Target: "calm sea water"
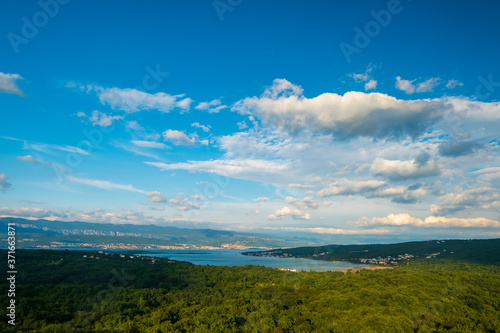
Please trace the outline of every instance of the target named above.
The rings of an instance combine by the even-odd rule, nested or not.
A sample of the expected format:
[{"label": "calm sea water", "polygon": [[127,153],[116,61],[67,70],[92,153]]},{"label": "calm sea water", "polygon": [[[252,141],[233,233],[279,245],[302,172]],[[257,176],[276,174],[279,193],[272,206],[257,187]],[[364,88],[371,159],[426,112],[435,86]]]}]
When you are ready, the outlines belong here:
[{"label": "calm sea water", "polygon": [[250,251],[246,250],[160,250],[156,251],[152,251],[147,254],[139,254],[149,256],[164,257],[175,260],[190,262],[197,265],[228,266],[242,266],[249,265],[264,266],[274,268],[286,268],[307,271],[313,270],[318,272],[323,271],[338,271],[356,267],[366,267],[366,265],[354,264],[342,262],[331,262],[307,259],[298,259],[270,257],[245,256],[240,253]]}]

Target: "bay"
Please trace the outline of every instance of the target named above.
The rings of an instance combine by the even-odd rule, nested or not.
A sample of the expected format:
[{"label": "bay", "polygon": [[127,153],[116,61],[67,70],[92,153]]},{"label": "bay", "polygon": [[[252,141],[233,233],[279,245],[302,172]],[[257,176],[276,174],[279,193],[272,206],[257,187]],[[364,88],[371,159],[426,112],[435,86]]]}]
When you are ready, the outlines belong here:
[{"label": "bay", "polygon": [[136,255],[152,256],[168,258],[173,260],[189,262],[198,265],[227,266],[243,266],[247,265],[264,266],[274,268],[294,269],[298,271],[315,271],[319,272],[326,271],[343,271],[359,267],[367,267],[367,265],[344,262],[332,262],[308,259],[270,257],[246,256],[241,253],[251,251],[247,250],[159,250],[157,251],[153,250],[146,253],[141,253]]}]

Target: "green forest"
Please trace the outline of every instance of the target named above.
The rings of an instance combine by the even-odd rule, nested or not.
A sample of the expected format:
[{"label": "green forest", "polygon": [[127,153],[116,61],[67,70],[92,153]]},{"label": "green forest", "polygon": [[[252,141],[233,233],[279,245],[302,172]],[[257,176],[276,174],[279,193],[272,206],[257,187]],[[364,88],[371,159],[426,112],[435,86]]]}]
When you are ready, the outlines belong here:
[{"label": "green forest", "polygon": [[[0,324],[1,332],[346,332],[500,332],[500,265],[450,257],[427,259],[417,258],[393,269],[338,272],[289,272],[258,266],[230,267],[202,266],[156,258],[141,257],[93,252],[44,250],[17,250],[16,255],[16,326],[7,325],[6,309],[9,301],[7,297],[0,297],[4,320]],[[4,277],[1,286],[5,295],[9,287]],[[6,259],[8,251],[2,250],[2,254]]]}]

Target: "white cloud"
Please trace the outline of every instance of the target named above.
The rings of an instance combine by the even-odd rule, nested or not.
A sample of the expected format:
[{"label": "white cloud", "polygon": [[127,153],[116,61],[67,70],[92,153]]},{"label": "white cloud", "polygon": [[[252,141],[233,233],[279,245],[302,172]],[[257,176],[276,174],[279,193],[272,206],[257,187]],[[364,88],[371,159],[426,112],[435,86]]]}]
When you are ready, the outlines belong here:
[{"label": "white cloud", "polygon": [[158,110],[162,112],[169,112],[175,108],[179,108],[183,110],[188,110],[192,101],[190,98],[183,98],[185,95],[172,95],[162,92],[151,94],[134,89],[106,88],[95,87],[94,89],[98,92],[98,96],[102,104],[107,104],[114,108],[118,108],[129,113],[145,110]]},{"label": "white cloud", "polygon": [[490,168],[485,168],[472,172],[473,173],[471,174],[478,175],[480,179],[484,180],[489,181],[500,178],[500,167],[488,167]]},{"label": "white cloud", "polygon": [[209,132],[211,128],[211,126],[209,125],[202,125],[198,123],[200,122],[195,122],[191,124],[192,127],[196,127],[201,129],[205,132]]},{"label": "white cloud", "polygon": [[[269,88],[261,97],[246,98],[235,103],[232,109],[242,114],[254,115],[261,120],[263,124],[295,134],[308,130],[322,134],[333,134],[342,139],[349,139],[361,136],[380,138],[403,138],[408,136],[415,138],[424,133],[427,127],[438,121],[451,106],[440,100],[416,100],[412,101],[400,100],[385,94],[378,93],[348,92],[342,95],[331,93],[325,93],[310,99],[298,94],[302,90],[288,82],[288,86],[275,80],[273,87]],[[291,86],[295,87],[284,91],[280,90],[283,85],[287,87]]]},{"label": "white cloud", "polygon": [[306,213],[307,214],[303,214],[299,209],[291,209],[287,207],[283,207],[282,209],[279,209],[274,212],[274,214],[269,215],[268,218],[270,220],[274,220],[281,219],[287,216],[290,216],[295,219],[310,220],[311,218],[310,214]]},{"label": "white cloud", "polygon": [[77,112],[77,117],[86,117],[86,114],[85,113],[80,111],[81,112]]},{"label": "white cloud", "polygon": [[357,221],[357,224],[361,226],[378,225],[403,226],[429,227],[448,228],[456,227],[467,228],[500,228],[500,222],[482,217],[474,218],[449,218],[441,216],[429,216],[424,220],[410,216],[409,214],[403,213],[401,214],[389,214],[388,216],[380,218],[376,217],[370,219],[365,217],[364,217]]},{"label": "white cloud", "polygon": [[125,185],[113,183],[108,181],[92,179],[82,178],[70,175],[66,175],[66,179],[76,183],[94,187],[107,190],[123,190],[133,192],[145,193],[143,191],[135,188],[131,185]]},{"label": "white cloud", "polygon": [[0,173],[0,192],[5,192],[9,187],[10,189],[11,185],[9,182],[6,181],[10,178],[3,173]]},{"label": "white cloud", "polygon": [[400,78],[402,77],[398,76],[396,78],[396,82],[395,87],[396,89],[401,90],[407,93],[408,94],[413,94],[415,91],[415,86],[412,84],[417,80],[405,80]]},{"label": "white cloud", "polygon": [[75,153],[83,155],[89,155],[91,154],[87,151],[80,148],[68,145],[63,146],[59,145],[51,144],[40,143],[24,141],[23,149],[31,149],[45,153],[51,154],[54,150],[68,152]]},{"label": "white cloud", "polygon": [[307,189],[314,188],[314,185],[306,184],[288,184],[288,187],[294,189],[303,189],[301,190]]},{"label": "white cloud", "polygon": [[448,193],[439,199],[440,205],[436,207],[435,214],[448,214],[467,209],[481,207],[486,209],[495,201],[500,199],[497,189],[489,187],[479,187],[456,193],[460,190],[455,188],[455,193]]},{"label": "white cloud", "polygon": [[285,79],[275,79],[272,86],[267,88],[263,94],[263,98],[264,97],[271,99],[276,99],[281,96],[282,97],[286,97],[293,96],[302,95],[303,89],[299,86],[293,84]]},{"label": "white cloud", "polygon": [[367,82],[366,82],[364,87],[365,91],[372,90],[376,89],[377,85],[377,80],[374,80],[372,79]]},{"label": "white cloud", "polygon": [[92,112],[92,116],[89,119],[92,123],[93,126],[99,125],[97,126],[107,127],[111,126],[114,121],[116,120],[123,119],[123,116],[111,116],[101,112],[95,110]]},{"label": "white cloud", "polygon": [[193,135],[189,137],[182,131],[168,129],[161,134],[163,134],[164,140],[172,142],[175,145],[194,145],[196,141],[196,137]]},{"label": "white cloud", "polygon": [[310,209],[317,209],[322,206],[326,206],[330,205],[330,202],[326,202],[320,201],[311,196],[309,196],[302,198],[295,198],[289,196],[285,198],[285,203],[293,205],[299,209],[303,210]]},{"label": "white cloud", "polygon": [[56,212],[45,209],[40,208],[18,207],[0,207],[0,217],[21,217],[29,219],[29,218],[38,219],[42,219],[40,218],[52,220],[60,218],[65,218],[68,216],[63,212]]},{"label": "white cloud", "polygon": [[169,201],[171,205],[176,206],[179,211],[189,211],[195,209],[201,209],[199,203],[204,198],[196,197],[193,198],[199,201],[198,203],[196,203],[192,201],[188,197],[184,197],[182,193],[179,193],[175,199],[170,199]]},{"label": "white cloud", "polygon": [[11,74],[0,72],[0,93],[14,94],[15,95],[23,97],[25,96],[23,92],[18,86],[16,83],[16,80],[23,80],[23,79],[20,75],[16,74]]},{"label": "white cloud", "polygon": [[190,172],[202,172],[215,173],[223,176],[227,176],[235,178],[248,179],[262,181],[262,175],[273,175],[280,174],[289,170],[290,166],[286,163],[281,163],[278,161],[270,161],[254,159],[236,159],[234,160],[220,160],[198,161],[190,161],[183,163],[178,163],[168,164],[157,162],[145,162],[145,163],[159,168],[165,170],[186,170]]},{"label": "white cloud", "polygon": [[419,83],[415,86],[414,81],[415,83],[416,79],[412,80],[407,80],[401,79],[401,77],[397,75],[396,80],[395,88],[403,91],[407,94],[412,94],[415,92],[419,93],[426,92],[431,92],[436,86],[440,84],[441,79],[437,77],[435,78],[431,78]]},{"label": "white cloud", "polygon": [[424,197],[427,193],[427,189],[423,186],[420,183],[415,186],[400,186],[383,189],[368,193],[365,196],[368,198],[391,198],[391,201],[397,203],[403,203],[407,204],[416,203],[420,198]]},{"label": "white cloud", "polygon": [[130,141],[130,142],[137,146],[147,148],[164,149],[168,149],[169,147],[162,143],[153,141],[147,141],[135,140]]},{"label": "white cloud", "polygon": [[355,74],[355,73],[347,75],[354,79],[357,83],[365,82],[365,83],[364,87],[365,91],[376,89],[377,84],[377,80],[375,80],[371,77],[370,73],[371,73],[373,69],[372,64],[368,65],[364,74]]},{"label": "white cloud", "polygon": [[198,104],[195,108],[195,109],[208,111],[210,113],[219,113],[219,112],[227,107],[226,105],[222,105],[220,99],[216,99],[209,102],[202,102]]},{"label": "white cloud", "polygon": [[388,160],[381,158],[377,158],[373,163],[370,169],[371,174],[375,176],[383,176],[392,179],[405,179],[425,177],[438,176],[443,172],[443,166],[432,160],[425,162],[427,163],[420,164],[415,160],[404,161],[396,160]]},{"label": "white cloud", "polygon": [[463,83],[458,81],[459,80],[451,79],[446,83],[446,88],[449,89],[453,89],[458,86],[463,86]]},{"label": "white cloud", "polygon": [[158,191],[151,191],[149,192],[144,192],[144,194],[148,197],[151,202],[162,203],[167,202],[167,198]]},{"label": "white cloud", "polygon": [[337,195],[351,195],[355,194],[368,192],[373,191],[388,184],[384,181],[373,180],[363,181],[351,181],[347,179],[343,178],[332,183],[326,188],[318,192],[318,195],[322,197]]},{"label": "white cloud", "polygon": [[24,156],[17,156],[18,159],[24,161],[30,162],[34,164],[37,164],[37,161],[32,157],[34,156],[28,155]]},{"label": "white cloud", "polygon": [[237,125],[239,130],[242,130],[248,128],[248,126],[246,122],[244,121],[240,121],[242,122],[238,122]]},{"label": "white cloud", "polygon": [[427,80],[418,84],[415,90],[415,92],[421,93],[422,92],[431,92],[436,86],[440,84],[441,79],[439,78],[431,78]]},{"label": "white cloud", "polygon": [[252,199],[254,202],[265,202],[271,200],[267,197],[258,197],[260,198]]},{"label": "white cloud", "polygon": [[138,122],[134,120],[135,121],[127,121],[126,124],[126,128],[136,130],[144,130],[144,129]]},{"label": "white cloud", "polygon": [[[180,100],[176,103],[176,107],[177,107],[185,111],[189,110],[190,106],[193,101],[191,98],[185,98],[181,100]],[[176,97],[180,97],[183,95],[178,95],[180,96],[173,96]]]}]

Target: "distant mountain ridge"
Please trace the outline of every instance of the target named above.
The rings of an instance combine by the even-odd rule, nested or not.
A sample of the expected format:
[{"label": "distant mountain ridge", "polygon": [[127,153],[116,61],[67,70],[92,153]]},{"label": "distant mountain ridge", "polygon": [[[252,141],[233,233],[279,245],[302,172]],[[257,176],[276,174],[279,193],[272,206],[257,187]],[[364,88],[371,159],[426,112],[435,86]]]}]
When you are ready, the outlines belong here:
[{"label": "distant mountain ridge", "polygon": [[18,248],[27,248],[36,247],[40,248],[83,247],[130,248],[156,248],[160,249],[173,248],[265,248],[288,247],[306,245],[311,245],[311,242],[297,240],[290,238],[286,239],[259,234],[209,229],[189,229],[167,226],[120,224],[94,223],[76,221],[72,222],[52,221],[42,219],[30,220],[21,218],[5,217],[0,219],[1,230],[5,232],[0,233],[3,241],[7,238],[7,223],[16,223],[16,229]]}]

